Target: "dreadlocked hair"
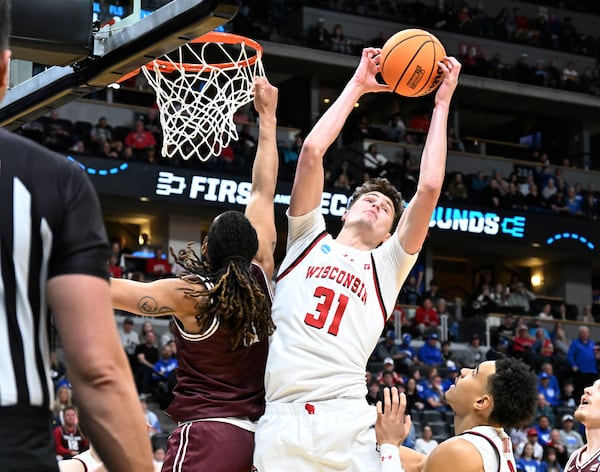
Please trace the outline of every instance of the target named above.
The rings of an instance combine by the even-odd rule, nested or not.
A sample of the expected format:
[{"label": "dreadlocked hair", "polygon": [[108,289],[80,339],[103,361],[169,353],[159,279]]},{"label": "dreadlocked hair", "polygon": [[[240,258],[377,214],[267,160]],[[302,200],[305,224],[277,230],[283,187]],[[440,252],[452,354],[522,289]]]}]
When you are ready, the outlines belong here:
[{"label": "dreadlocked hair", "polygon": [[400,193],[391,183],[388,179],[376,177],[378,178],[372,178],[364,182],[363,184],[356,188],[350,200],[349,208],[363,195],[372,192],[379,192],[388,197],[392,201],[394,209],[394,217],[390,233],[394,231],[397,225],[404,208],[404,202]]},{"label": "dreadlocked hair", "polygon": [[[232,350],[242,345],[250,345],[257,338],[262,341],[274,332],[270,309],[270,301],[252,273],[250,268],[251,262],[258,249],[258,238],[255,230],[243,213],[230,211],[217,216],[210,228],[207,237],[207,261],[202,261],[192,248],[190,244],[176,256],[171,252],[175,259],[186,271],[182,276],[190,282],[189,274],[196,274],[209,278],[214,285],[208,292],[210,303],[196,317],[199,328],[203,331],[207,330],[215,317],[219,320],[220,327],[231,334]],[[191,296],[207,295],[200,290],[187,293]]]}]

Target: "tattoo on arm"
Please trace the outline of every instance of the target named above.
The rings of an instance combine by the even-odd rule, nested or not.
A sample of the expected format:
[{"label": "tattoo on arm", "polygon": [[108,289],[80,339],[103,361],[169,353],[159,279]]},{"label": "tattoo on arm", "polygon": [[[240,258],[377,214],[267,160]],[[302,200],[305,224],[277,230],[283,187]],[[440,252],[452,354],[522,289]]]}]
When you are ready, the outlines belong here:
[{"label": "tattoo on arm", "polygon": [[139,311],[144,314],[155,315],[173,314],[175,311],[172,307],[164,306],[160,307],[157,302],[153,297],[145,296],[140,298],[137,304]]}]

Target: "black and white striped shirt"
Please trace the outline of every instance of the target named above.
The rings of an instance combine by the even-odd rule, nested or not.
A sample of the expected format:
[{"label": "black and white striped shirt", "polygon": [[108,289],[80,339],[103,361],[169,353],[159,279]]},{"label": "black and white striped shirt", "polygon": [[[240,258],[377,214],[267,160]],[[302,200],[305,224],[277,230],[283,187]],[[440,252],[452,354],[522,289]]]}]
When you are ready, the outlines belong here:
[{"label": "black and white striped shirt", "polygon": [[0,280],[0,408],[17,406],[49,408],[53,398],[52,382],[50,378],[46,283],[52,277],[64,274],[87,274],[106,278],[109,247],[96,194],[84,172],[77,164],[34,143],[0,129],[0,272],[2,276]]}]

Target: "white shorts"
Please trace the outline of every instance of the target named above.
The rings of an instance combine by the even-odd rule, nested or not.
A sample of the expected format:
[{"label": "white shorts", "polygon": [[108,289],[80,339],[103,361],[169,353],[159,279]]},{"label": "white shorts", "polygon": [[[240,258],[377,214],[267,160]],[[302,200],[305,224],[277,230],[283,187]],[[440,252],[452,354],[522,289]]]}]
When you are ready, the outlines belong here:
[{"label": "white shorts", "polygon": [[273,403],[267,404],[265,413],[259,421],[255,435],[254,465],[258,472],[348,471],[365,472],[378,472],[380,468],[380,457],[377,451],[374,425],[376,420],[376,409],[364,400],[331,400],[331,401],[307,403]]}]

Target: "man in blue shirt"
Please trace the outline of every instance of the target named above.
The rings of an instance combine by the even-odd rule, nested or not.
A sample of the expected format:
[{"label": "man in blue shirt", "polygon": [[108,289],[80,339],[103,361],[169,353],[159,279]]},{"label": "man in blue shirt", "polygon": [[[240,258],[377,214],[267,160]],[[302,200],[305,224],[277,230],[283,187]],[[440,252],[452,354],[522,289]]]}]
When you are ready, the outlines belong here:
[{"label": "man in blue shirt", "polygon": [[421,348],[419,348],[417,356],[420,361],[425,364],[433,366],[438,366],[442,364],[442,357],[441,350],[438,346],[438,335],[434,333],[427,337],[425,342]]},{"label": "man in blue shirt", "polygon": [[573,372],[574,398],[580,398],[585,387],[593,384],[597,377],[598,371],[594,349],[595,345],[594,341],[589,338],[589,328],[586,326],[579,326],[579,337],[571,342],[567,356],[567,360]]}]

